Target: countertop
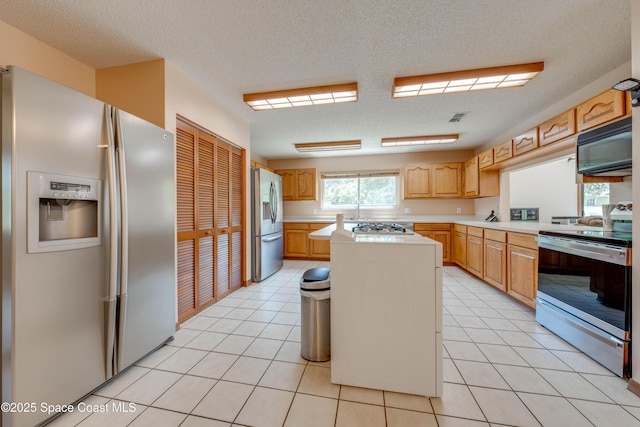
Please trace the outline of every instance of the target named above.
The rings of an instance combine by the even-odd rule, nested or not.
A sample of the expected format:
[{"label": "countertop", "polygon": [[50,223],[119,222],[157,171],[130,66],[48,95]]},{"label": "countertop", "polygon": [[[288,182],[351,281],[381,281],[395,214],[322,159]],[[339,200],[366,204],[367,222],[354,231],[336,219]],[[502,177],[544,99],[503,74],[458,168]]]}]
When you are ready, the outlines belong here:
[{"label": "countertop", "polygon": [[[476,219],[466,219],[462,220],[452,216],[425,216],[418,220],[409,221],[404,219],[396,219],[397,222],[451,223],[483,228],[487,228],[511,232],[517,232],[531,234],[538,234],[540,230],[551,231],[588,230],[594,230],[601,231],[602,227],[596,227],[577,225],[562,225],[547,223],[513,221],[515,222],[487,222]],[[333,222],[333,224],[313,232],[309,234],[309,238],[313,240],[330,240],[332,232],[336,229],[335,218],[332,221],[327,219],[315,222]],[[345,220],[345,229],[350,231],[352,226],[356,221]],[[297,221],[300,222],[312,222],[314,221]],[[372,219],[371,221],[380,221]],[[290,222],[286,219],[285,222]]]}]

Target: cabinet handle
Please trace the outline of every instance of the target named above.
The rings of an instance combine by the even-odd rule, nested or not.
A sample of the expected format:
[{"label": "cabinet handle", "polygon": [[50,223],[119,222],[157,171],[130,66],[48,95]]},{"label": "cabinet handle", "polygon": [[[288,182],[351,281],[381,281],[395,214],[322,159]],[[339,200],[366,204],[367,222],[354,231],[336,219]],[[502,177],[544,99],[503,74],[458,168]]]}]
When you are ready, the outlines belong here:
[{"label": "cabinet handle", "polygon": [[503,247],[497,247],[493,245],[487,244],[486,246],[490,248],[502,251],[503,249]]},{"label": "cabinet handle", "polygon": [[520,253],[516,252],[512,252],[512,254],[529,259],[535,259],[535,257],[533,256],[527,255]]}]

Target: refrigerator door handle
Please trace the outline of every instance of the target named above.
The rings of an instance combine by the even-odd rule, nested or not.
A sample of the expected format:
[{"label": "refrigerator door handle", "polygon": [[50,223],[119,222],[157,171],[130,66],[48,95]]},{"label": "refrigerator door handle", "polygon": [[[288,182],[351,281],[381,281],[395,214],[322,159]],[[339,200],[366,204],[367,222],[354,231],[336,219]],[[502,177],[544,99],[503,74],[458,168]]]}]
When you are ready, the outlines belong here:
[{"label": "refrigerator door handle", "polygon": [[274,207],[273,223],[275,224],[277,220],[278,214],[278,196],[277,189],[276,185],[272,182],[273,190],[273,199],[272,203]]},{"label": "refrigerator door handle", "polygon": [[110,112],[110,106],[105,104],[104,111],[104,116],[106,132],[106,145],[104,146],[107,150],[107,180],[109,189],[108,194],[110,228],[109,235],[109,259],[108,292],[107,297],[104,302],[104,312],[106,333],[105,358],[105,363],[106,377],[111,378],[114,374],[114,355],[116,316],[116,298],[118,274],[118,237],[117,232],[118,224],[116,194],[116,180],[115,143],[112,124],[112,120]]},{"label": "refrigerator door handle", "polygon": [[120,364],[123,359],[124,341],[126,322],[128,282],[128,237],[129,233],[128,226],[127,180],[126,175],[125,149],[119,112],[115,107],[113,110],[116,150],[118,163],[119,192],[120,210],[120,242],[121,246],[119,254],[120,276],[120,290],[118,296],[118,321],[117,342],[116,373],[121,372]]},{"label": "refrigerator door handle", "polygon": [[270,185],[269,199],[270,211],[270,218],[272,223],[275,223],[276,211],[277,207],[275,205],[275,186],[273,182],[271,182]]},{"label": "refrigerator door handle", "polygon": [[278,235],[272,237],[266,238],[262,238],[261,240],[266,243],[269,242],[276,241],[282,238],[282,234],[280,233],[276,234]]}]

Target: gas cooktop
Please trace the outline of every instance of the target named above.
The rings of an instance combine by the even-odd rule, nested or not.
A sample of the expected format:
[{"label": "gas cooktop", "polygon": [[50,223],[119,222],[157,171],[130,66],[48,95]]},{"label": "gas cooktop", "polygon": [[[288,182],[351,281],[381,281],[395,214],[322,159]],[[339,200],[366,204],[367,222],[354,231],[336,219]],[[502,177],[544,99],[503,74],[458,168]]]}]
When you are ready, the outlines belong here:
[{"label": "gas cooktop", "polygon": [[413,231],[406,225],[395,223],[359,223],[352,228],[352,232],[356,233],[365,234],[391,233],[392,234],[413,234]]}]

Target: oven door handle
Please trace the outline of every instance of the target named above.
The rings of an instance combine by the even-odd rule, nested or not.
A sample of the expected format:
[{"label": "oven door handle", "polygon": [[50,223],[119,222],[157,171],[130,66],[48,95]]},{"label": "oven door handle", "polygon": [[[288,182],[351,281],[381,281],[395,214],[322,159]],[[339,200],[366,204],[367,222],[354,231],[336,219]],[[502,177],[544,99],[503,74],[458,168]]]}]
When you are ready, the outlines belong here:
[{"label": "oven door handle", "polygon": [[625,346],[626,342],[600,329],[599,329],[580,319],[559,309],[543,300],[536,298],[536,304],[541,305],[550,310],[558,316],[563,317],[566,321],[571,323],[577,328],[597,339],[602,342],[605,342],[612,347],[620,347]]},{"label": "oven door handle", "polygon": [[563,239],[553,239],[546,237],[538,236],[538,247],[546,249],[566,253],[572,255],[576,255],[624,266],[630,265],[630,256],[628,256],[626,248],[616,249],[609,247],[605,251],[609,253],[591,250],[599,246],[580,243]]}]

